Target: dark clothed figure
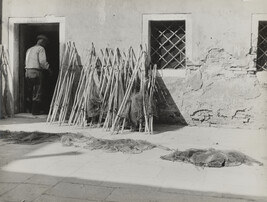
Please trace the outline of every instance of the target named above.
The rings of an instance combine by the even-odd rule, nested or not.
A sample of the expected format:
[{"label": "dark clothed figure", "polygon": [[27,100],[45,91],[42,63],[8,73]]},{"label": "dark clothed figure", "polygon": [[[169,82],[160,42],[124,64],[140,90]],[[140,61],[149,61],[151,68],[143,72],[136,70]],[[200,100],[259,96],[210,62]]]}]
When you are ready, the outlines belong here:
[{"label": "dark clothed figure", "polygon": [[46,53],[44,48],[49,40],[43,35],[39,35],[37,38],[37,44],[27,50],[26,55],[25,65],[26,73],[25,77],[26,79],[26,111],[30,112],[35,115],[42,114],[43,112],[42,108],[43,90],[43,71],[48,70],[49,70],[49,65],[46,58]]}]

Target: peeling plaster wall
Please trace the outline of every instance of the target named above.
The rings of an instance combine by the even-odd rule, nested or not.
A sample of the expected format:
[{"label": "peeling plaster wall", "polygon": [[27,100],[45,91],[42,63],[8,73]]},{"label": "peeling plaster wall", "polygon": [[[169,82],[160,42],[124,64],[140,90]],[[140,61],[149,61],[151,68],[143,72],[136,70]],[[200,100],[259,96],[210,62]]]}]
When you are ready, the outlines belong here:
[{"label": "peeling plaster wall", "polygon": [[2,40],[4,45],[8,46],[8,35],[13,34],[8,31],[8,19],[12,17],[43,17],[47,15],[62,16],[66,18],[66,41],[74,41],[83,61],[83,54],[93,41],[96,48],[111,47],[117,47],[125,49],[131,46],[136,50],[142,41],[142,15],[150,13],[190,13],[192,17],[192,44],[193,56],[187,69],[185,77],[166,76],[160,77],[158,79],[167,98],[160,103],[161,119],[171,123],[186,122],[191,125],[224,125],[236,127],[266,127],[266,83],[258,81],[263,76],[247,74],[247,68],[252,59],[246,56],[251,46],[251,17],[253,13],[267,13],[267,0],[222,0],[218,1],[208,0],[100,0],[3,0]]},{"label": "peeling plaster wall", "polygon": [[[175,116],[172,112],[176,109],[170,105],[168,110],[164,109],[160,112],[172,122],[181,122],[181,115],[188,125],[217,126],[224,126],[238,128],[238,127],[257,128],[266,128],[267,118],[267,72],[259,72],[255,75],[249,73],[250,54],[247,58],[239,59],[228,53],[222,49],[211,49],[207,54],[199,67],[192,66],[187,68],[186,73],[186,77],[180,80],[172,77],[161,77],[170,93],[171,97],[174,97],[175,103],[180,111],[180,115]],[[168,100],[172,98],[168,97]]]}]

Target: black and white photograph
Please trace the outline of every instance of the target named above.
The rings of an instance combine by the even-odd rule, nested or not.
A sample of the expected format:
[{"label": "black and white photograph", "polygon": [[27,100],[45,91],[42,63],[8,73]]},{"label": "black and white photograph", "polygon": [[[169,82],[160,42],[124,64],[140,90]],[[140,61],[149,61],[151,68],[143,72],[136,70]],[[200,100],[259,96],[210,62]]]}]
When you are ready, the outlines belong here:
[{"label": "black and white photograph", "polygon": [[267,0],[0,0],[0,202],[267,202]]}]

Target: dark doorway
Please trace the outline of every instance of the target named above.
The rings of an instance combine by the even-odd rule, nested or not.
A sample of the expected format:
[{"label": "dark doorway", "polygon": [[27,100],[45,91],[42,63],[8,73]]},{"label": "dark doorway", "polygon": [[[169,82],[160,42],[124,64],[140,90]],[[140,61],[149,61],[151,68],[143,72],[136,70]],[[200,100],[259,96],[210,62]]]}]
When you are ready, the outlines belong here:
[{"label": "dark doorway", "polygon": [[44,90],[43,105],[43,109],[48,112],[53,94],[59,70],[59,23],[32,23],[28,24],[19,24],[19,87],[19,107],[18,111],[21,113],[26,112],[25,103],[25,61],[26,53],[27,49],[36,44],[36,38],[39,34],[43,34],[47,36],[49,40],[49,42],[45,49],[46,49],[46,53],[48,62],[52,71],[52,74],[50,74],[46,71],[44,71]]}]

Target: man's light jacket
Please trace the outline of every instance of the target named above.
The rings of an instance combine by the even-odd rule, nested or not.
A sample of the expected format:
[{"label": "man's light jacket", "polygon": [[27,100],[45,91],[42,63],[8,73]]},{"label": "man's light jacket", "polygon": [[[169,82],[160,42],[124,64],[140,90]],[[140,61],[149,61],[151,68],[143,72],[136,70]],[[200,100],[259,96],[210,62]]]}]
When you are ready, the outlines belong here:
[{"label": "man's light jacket", "polygon": [[48,69],[49,67],[49,65],[47,61],[46,56],[45,50],[42,46],[38,45],[35,45],[27,50],[25,64],[26,65],[25,68],[28,69]]}]

